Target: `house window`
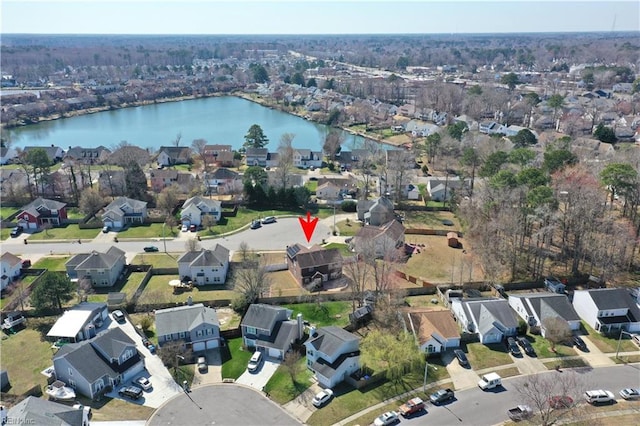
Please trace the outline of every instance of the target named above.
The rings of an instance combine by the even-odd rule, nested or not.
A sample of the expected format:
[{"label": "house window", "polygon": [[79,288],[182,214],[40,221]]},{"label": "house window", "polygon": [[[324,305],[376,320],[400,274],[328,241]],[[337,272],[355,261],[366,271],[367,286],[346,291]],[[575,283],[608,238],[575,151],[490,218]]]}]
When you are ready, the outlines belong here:
[{"label": "house window", "polygon": [[209,280],[209,277],[207,277],[209,276],[205,277],[205,282],[207,282],[208,284]]},{"label": "house window", "polygon": [[170,341],[172,340],[172,336],[170,335],[166,335],[165,338],[166,341]]},{"label": "house window", "polygon": [[68,372],[69,376],[73,376],[73,371],[70,367],[68,370]]},{"label": "house window", "polygon": [[246,327],[246,333],[249,334],[254,334],[255,336],[256,332],[256,328],[254,327]]},{"label": "house window", "polygon": [[70,383],[68,383],[70,387],[75,388],[76,388],[76,384],[75,380],[69,379],[68,382]]},{"label": "house window", "polygon": [[134,351],[130,349],[129,349],[125,351],[122,357],[124,362],[134,356]]},{"label": "house window", "polygon": [[214,282],[221,282],[220,277],[216,277],[218,276],[214,277]]},{"label": "house window", "polygon": [[313,362],[312,360],[307,360],[307,366],[310,367],[312,367],[310,366],[314,363]]},{"label": "house window", "polygon": [[197,330],[196,332],[196,336],[200,337],[203,336],[203,331],[201,330]]},{"label": "house window", "polygon": [[185,338],[185,332],[180,332],[179,335],[180,338]]},{"label": "house window", "polygon": [[310,356],[313,356],[314,355],[313,351],[309,350],[307,350],[307,354]]}]

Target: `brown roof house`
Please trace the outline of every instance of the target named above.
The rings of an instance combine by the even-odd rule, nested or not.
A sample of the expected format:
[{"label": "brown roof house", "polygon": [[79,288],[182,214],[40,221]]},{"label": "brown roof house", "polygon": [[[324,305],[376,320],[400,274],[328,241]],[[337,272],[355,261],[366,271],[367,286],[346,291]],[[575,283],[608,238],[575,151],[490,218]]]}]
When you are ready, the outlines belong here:
[{"label": "brown roof house", "polygon": [[361,228],[354,237],[351,243],[351,248],[358,253],[369,253],[372,247],[377,258],[382,258],[391,250],[398,249],[404,245],[405,238],[404,237],[405,227],[398,221],[394,219],[381,226],[366,225]]},{"label": "brown roof house", "polygon": [[409,324],[413,333],[416,337],[418,341],[420,350],[428,354],[440,353],[451,348],[458,348],[460,345],[460,333],[459,328],[452,314],[449,310],[441,310],[439,311],[416,311],[408,313]]},{"label": "brown roof house", "polygon": [[341,278],[342,276],[343,257],[338,249],[325,249],[317,245],[308,248],[298,244],[287,247],[287,265],[289,270],[299,284],[307,289],[311,291],[318,290],[322,288],[324,282]]}]

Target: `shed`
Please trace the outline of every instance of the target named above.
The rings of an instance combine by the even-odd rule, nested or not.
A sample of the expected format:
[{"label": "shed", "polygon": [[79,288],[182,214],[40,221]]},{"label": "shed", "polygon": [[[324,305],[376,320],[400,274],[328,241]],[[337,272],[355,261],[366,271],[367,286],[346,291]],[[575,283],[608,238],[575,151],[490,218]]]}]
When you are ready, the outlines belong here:
[{"label": "shed", "polygon": [[448,232],[447,235],[448,245],[449,247],[458,248],[459,246],[458,236],[457,233],[453,232]]}]

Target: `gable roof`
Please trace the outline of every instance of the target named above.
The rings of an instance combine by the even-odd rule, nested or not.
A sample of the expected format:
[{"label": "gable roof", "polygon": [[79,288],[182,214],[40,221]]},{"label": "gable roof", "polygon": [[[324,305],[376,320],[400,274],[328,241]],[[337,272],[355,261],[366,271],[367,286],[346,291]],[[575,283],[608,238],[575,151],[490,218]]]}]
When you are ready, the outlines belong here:
[{"label": "gable roof", "polygon": [[9,252],[5,252],[0,256],[0,260],[5,263],[12,267],[22,263],[21,259],[17,256]]},{"label": "gable roof", "polygon": [[22,211],[24,211],[36,217],[40,215],[40,211],[45,210],[59,210],[66,207],[66,203],[61,202],[40,197],[23,207]]},{"label": "gable roof", "polygon": [[183,263],[187,263],[191,266],[222,266],[228,263],[229,259],[229,250],[221,245],[217,243],[213,250],[203,249],[199,251],[187,252],[178,259],[178,264]]},{"label": "gable roof", "polygon": [[482,300],[464,301],[463,304],[467,306],[470,312],[475,319],[480,333],[485,334],[493,328],[498,328],[501,332],[505,328],[509,329],[518,327],[518,321],[513,311],[506,300],[502,299],[480,299]]},{"label": "gable roof", "polygon": [[158,154],[165,152],[168,156],[173,159],[178,159],[187,160],[191,158],[191,150],[189,147],[171,146],[164,146],[159,148]]},{"label": "gable roof", "polygon": [[233,171],[226,168],[219,168],[214,171],[214,172],[207,175],[207,178],[211,179],[226,180],[233,180],[238,179],[239,175],[238,173]]},{"label": "gable roof", "polygon": [[135,342],[119,327],[116,327],[109,330],[109,333],[102,333],[95,337],[92,341],[93,346],[107,356],[113,358],[117,358],[121,356],[124,351],[132,346],[135,346]]},{"label": "gable roof", "polygon": [[328,327],[323,327],[317,330],[317,337],[313,338],[309,343],[311,345],[318,351],[323,353],[331,357],[336,354],[339,348],[346,342],[354,341],[360,341],[359,337],[337,326],[326,326]]},{"label": "gable roof", "polygon": [[182,332],[188,332],[203,324],[211,324],[219,327],[219,322],[215,310],[204,306],[203,304],[195,304],[190,306],[186,306],[157,310],[155,312],[156,331],[159,336],[174,334]]},{"label": "gable roof", "polygon": [[421,345],[425,343],[431,339],[433,334],[437,333],[444,338],[459,338],[460,334],[457,323],[454,320],[450,310],[441,310],[439,311],[409,312],[410,318],[418,323],[417,329],[418,339]]},{"label": "gable roof", "polygon": [[29,396],[9,409],[7,415],[16,424],[30,424],[42,426],[81,426],[83,423],[83,411],[70,406],[58,403],[33,396]]},{"label": "gable roof", "polygon": [[355,236],[356,238],[373,239],[386,235],[394,241],[398,241],[403,234],[404,236],[405,228],[398,220],[393,219],[381,226],[366,225],[359,229]]},{"label": "gable roof", "polygon": [[[241,326],[252,327],[263,329],[274,330],[274,328],[282,311],[288,311],[287,308],[263,304],[252,304],[247,311],[241,323]],[[288,318],[291,312],[287,312],[287,316]]]},{"label": "gable roof", "polygon": [[251,147],[246,149],[245,156],[247,157],[251,156],[255,157],[256,156],[261,157],[265,157],[266,158],[268,154],[268,149],[266,148],[259,148]]},{"label": "gable roof", "polygon": [[628,308],[629,312],[627,313],[632,316],[631,321],[640,321],[640,309],[633,299],[628,291],[622,288],[606,288],[602,289],[581,290],[588,293],[599,310],[610,310],[624,308]]},{"label": "gable roof", "polygon": [[113,200],[105,209],[107,211],[116,209],[121,210],[125,205],[129,205],[132,209],[136,210],[140,210],[146,208],[147,202],[137,200],[122,196]]},{"label": "gable roof", "polygon": [[525,308],[530,315],[532,309],[536,314],[542,323],[546,317],[559,317],[569,321],[579,321],[580,319],[578,315],[566,296],[562,294],[546,293],[528,293],[524,294],[515,294],[513,297],[522,299]]},{"label": "gable roof", "polygon": [[110,154],[112,152],[102,145],[94,148],[90,147],[80,147],[82,146],[69,147],[68,151],[66,152],[65,157],[82,158],[98,158],[104,153]]},{"label": "gable roof", "polygon": [[183,210],[191,206],[191,205],[195,205],[200,210],[202,210],[201,206],[206,205],[211,210],[221,210],[221,202],[217,200],[205,198],[200,196],[195,196],[190,198],[185,201],[182,208]]},{"label": "gable roof", "polygon": [[291,259],[295,258],[301,268],[308,268],[316,266],[321,266],[335,263],[342,262],[343,258],[338,248],[326,249],[317,245],[307,248],[297,243],[296,244],[287,248],[287,254]]},{"label": "gable roof", "polygon": [[[67,262],[66,266],[69,265],[75,265],[74,269],[79,269],[83,270],[90,269],[110,269],[121,259],[125,256],[125,252],[114,246],[113,246],[108,249],[106,253],[101,253],[96,251],[86,254],[80,254],[75,256]],[[75,259],[79,256],[78,260]]]}]

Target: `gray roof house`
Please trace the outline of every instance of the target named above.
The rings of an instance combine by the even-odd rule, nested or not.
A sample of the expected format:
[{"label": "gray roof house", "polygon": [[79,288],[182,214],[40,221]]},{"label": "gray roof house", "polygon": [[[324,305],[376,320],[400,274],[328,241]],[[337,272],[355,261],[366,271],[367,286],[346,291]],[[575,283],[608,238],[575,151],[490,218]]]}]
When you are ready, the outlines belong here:
[{"label": "gray roof house", "polygon": [[196,251],[187,252],[180,257],[177,262],[180,278],[184,280],[187,276],[195,285],[207,285],[211,284],[222,285],[225,283],[229,266],[229,250],[221,245],[217,243],[213,250],[203,249]]},{"label": "gray roof house", "polygon": [[191,162],[191,150],[189,147],[171,146],[164,146],[159,148],[157,159],[157,164],[160,166],[168,166],[178,164],[187,164]]},{"label": "gray roof house", "polygon": [[69,405],[58,403],[33,396],[29,396],[12,407],[6,413],[7,419],[11,419],[11,424],[33,425],[44,426],[89,426],[89,421],[88,414],[82,409],[75,408]]},{"label": "gray roof house", "polygon": [[122,274],[126,265],[126,261],[125,252],[116,247],[112,246],[104,253],[93,251],[89,253],[82,253],[74,256],[66,262],[65,267],[68,275],[70,279],[89,279],[94,287],[110,287],[115,284]]},{"label": "gray roof house", "polygon": [[580,327],[580,318],[569,301],[566,295],[545,292],[537,293],[511,294],[508,299],[509,304],[520,317],[533,329],[539,330],[544,338],[545,334],[544,322],[546,318],[559,318],[567,322],[571,330],[578,330]]},{"label": "gray roof house", "polygon": [[120,328],[116,327],[103,332],[93,339],[77,343],[72,343],[62,346],[53,357],[53,364],[57,379],[62,381],[83,395],[92,399],[104,394],[110,388],[114,388],[121,383],[126,383],[144,370],[144,360],[137,351],[135,342]]},{"label": "gray roof house", "polygon": [[65,153],[64,158],[65,162],[70,161],[85,164],[96,164],[106,160],[111,153],[111,151],[102,145],[94,148],[77,146],[75,147],[69,147],[68,151]]},{"label": "gray roof house", "polygon": [[390,221],[395,218],[393,202],[385,197],[381,197],[374,201],[368,200],[359,200],[356,207],[357,211],[358,220],[362,221],[366,224],[375,226],[379,226],[389,222]]},{"label": "gray roof house", "polygon": [[182,207],[180,215],[182,224],[201,226],[202,222],[202,217],[206,215],[212,215],[216,221],[219,221],[221,217],[221,203],[220,201],[200,196],[195,196],[186,200]]},{"label": "gray roof house", "polygon": [[384,257],[389,251],[403,247],[405,240],[405,227],[398,221],[394,219],[380,226],[366,225],[360,228],[352,240],[351,245],[354,250],[359,253],[369,253],[369,245],[372,245],[373,250],[377,258]]},{"label": "gray roof house", "polygon": [[49,331],[47,337],[58,338],[68,342],[78,342],[89,339],[96,336],[99,330],[107,320],[108,316],[107,304],[103,303],[98,303],[82,302],[65,311],[61,317],[57,320]]},{"label": "gray roof house", "polygon": [[245,155],[245,164],[248,166],[257,166],[264,167],[267,165],[268,153],[268,148],[247,148]]},{"label": "gray roof house", "polygon": [[37,149],[43,149],[47,155],[48,158],[51,163],[52,164],[56,162],[61,160],[64,156],[64,150],[57,146],[27,146],[23,148],[23,153],[26,154],[31,151]]},{"label": "gray roof house", "polygon": [[147,216],[147,202],[137,200],[126,197],[118,197],[111,202],[104,210],[102,217],[103,225],[118,229],[130,224],[143,224]]},{"label": "gray roof house", "polygon": [[314,374],[320,385],[329,388],[331,388],[342,382],[347,377],[360,369],[360,362],[359,337],[339,327],[333,326],[323,327],[312,333],[309,339],[305,344],[306,348],[307,366]]},{"label": "gray roof house", "polygon": [[241,329],[244,346],[263,352],[267,356],[278,359],[283,359],[286,353],[290,350],[291,344],[303,336],[303,328],[302,315],[299,313],[295,321],[290,319],[292,311],[285,308],[263,304],[251,304],[241,322]]},{"label": "gray roof house", "polygon": [[595,330],[605,333],[613,333],[618,336],[620,328],[629,332],[636,332],[640,331],[640,308],[629,292],[623,288],[606,288],[602,289],[580,290],[574,291],[573,306],[578,315]]},{"label": "gray roof house", "polygon": [[156,331],[158,338],[158,344],[161,346],[167,342],[176,341],[181,341],[191,345],[194,352],[203,351],[207,349],[216,348],[220,346],[220,327],[216,312],[214,309],[206,307],[202,304],[197,304],[173,308],[163,309],[155,311],[155,317]]},{"label": "gray roof house", "polygon": [[506,300],[502,299],[454,299],[451,303],[451,309],[458,322],[464,331],[473,334],[478,334],[482,344],[497,343],[509,336],[515,336],[518,323],[516,316]]}]

